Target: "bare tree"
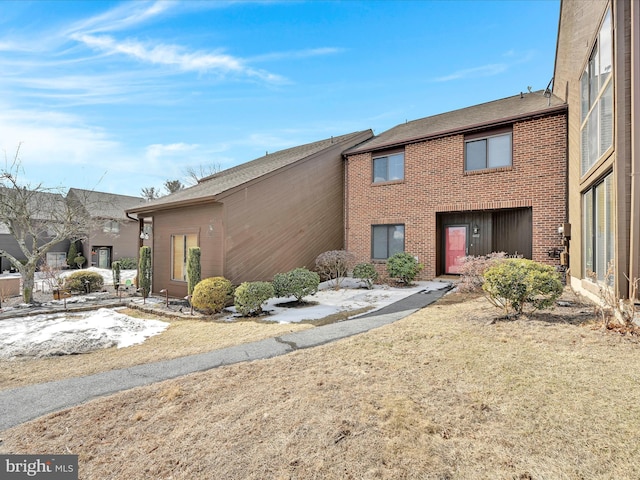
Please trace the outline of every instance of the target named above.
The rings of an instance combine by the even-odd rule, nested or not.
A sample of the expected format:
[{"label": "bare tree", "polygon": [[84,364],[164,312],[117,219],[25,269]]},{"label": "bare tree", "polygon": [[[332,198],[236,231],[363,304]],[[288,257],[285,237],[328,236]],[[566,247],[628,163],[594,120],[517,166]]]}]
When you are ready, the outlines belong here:
[{"label": "bare tree", "polygon": [[161,196],[159,191],[154,187],[143,187],[141,190],[141,197],[149,201],[159,198]]},{"label": "bare tree", "polygon": [[183,189],[185,187],[184,186],[180,180],[166,180],[163,185],[168,194],[171,194]]},{"label": "bare tree", "polygon": [[189,185],[194,185],[204,178],[216,174],[222,170],[221,166],[218,162],[217,164],[205,165],[207,166],[201,164],[197,167],[189,166],[185,168],[184,173],[186,178]]},{"label": "bare tree", "polygon": [[54,246],[67,239],[74,240],[83,238],[89,230],[89,221],[82,208],[72,202],[67,202],[61,192],[45,188],[40,184],[33,186],[21,183],[18,176],[24,173],[19,157],[20,144],[13,159],[9,161],[5,151],[5,166],[0,171],[0,217],[15,240],[26,260],[22,261],[4,249],[0,249],[0,254],[9,260],[22,276],[24,303],[32,303],[35,272],[40,264],[45,263],[46,255]]}]

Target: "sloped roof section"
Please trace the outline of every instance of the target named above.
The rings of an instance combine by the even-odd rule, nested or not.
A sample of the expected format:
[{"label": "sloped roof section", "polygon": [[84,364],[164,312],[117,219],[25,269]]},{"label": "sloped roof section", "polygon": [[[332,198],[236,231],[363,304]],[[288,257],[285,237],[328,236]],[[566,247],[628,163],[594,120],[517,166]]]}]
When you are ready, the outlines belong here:
[{"label": "sloped roof section", "polygon": [[[5,209],[12,210],[12,205],[17,205],[19,209],[22,204],[30,213],[31,220],[42,221],[51,221],[58,219],[57,212],[65,210],[65,197],[60,193],[54,193],[53,191],[33,190],[26,190],[17,191],[12,188],[0,187],[0,202]],[[18,194],[22,199],[14,199]],[[27,199],[23,202],[23,199]]]},{"label": "sloped roof section", "polygon": [[337,145],[344,145],[344,149],[373,136],[371,129],[335,137],[271,153],[259,158],[233,167],[204,178],[196,185],[155,200],[146,203],[140,207],[135,207],[127,210],[131,213],[150,211],[160,208],[189,203],[202,199],[213,198],[230,190],[282,168],[312,156]]},{"label": "sloped roof section", "polygon": [[126,210],[146,203],[144,198],[100,192],[89,190],[70,188],[68,192],[67,197],[80,203],[84,208],[89,216],[93,218],[101,218],[117,220],[126,220],[128,219],[125,213]]},{"label": "sloped roof section", "polygon": [[424,118],[398,125],[347,151],[346,154],[352,154],[373,151],[432,138],[511,122],[515,120],[566,109],[566,104],[559,98],[549,93],[545,96],[543,91],[536,91],[485,103]]}]

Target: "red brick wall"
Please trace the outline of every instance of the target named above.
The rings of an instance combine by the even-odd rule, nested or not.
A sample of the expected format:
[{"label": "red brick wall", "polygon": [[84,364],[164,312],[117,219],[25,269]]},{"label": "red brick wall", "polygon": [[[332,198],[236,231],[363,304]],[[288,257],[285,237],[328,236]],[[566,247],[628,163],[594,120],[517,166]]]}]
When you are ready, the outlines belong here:
[{"label": "red brick wall", "polygon": [[566,114],[556,114],[551,116],[518,122],[513,125],[513,154],[512,167],[469,173],[464,173],[464,135],[456,135],[405,145],[405,182],[383,185],[372,185],[372,155],[368,153],[349,156],[347,160],[345,248],[355,253],[359,261],[371,261],[371,224],[405,224],[405,251],[418,256],[419,260],[425,267],[420,278],[427,279],[436,277],[436,213],[447,212],[532,207],[533,228],[533,259],[557,266],[558,259],[548,259],[547,250],[561,244],[557,229],[566,219]]}]

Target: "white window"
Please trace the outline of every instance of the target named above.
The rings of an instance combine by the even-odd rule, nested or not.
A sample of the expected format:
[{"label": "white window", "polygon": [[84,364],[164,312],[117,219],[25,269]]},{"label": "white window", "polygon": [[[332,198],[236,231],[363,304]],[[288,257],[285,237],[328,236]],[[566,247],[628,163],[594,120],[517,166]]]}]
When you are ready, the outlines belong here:
[{"label": "white window", "polygon": [[597,39],[581,78],[581,174],[584,175],[602,156],[612,146],[613,136],[613,108],[612,65],[612,37],[611,12],[607,11]]},{"label": "white window", "polygon": [[103,232],[106,233],[111,233],[116,234],[120,232],[120,224],[116,221],[106,221],[103,225]]},{"label": "white window", "polygon": [[404,178],[404,153],[399,153],[373,158],[373,183],[383,182],[403,180]]},{"label": "white window", "polygon": [[475,138],[465,141],[465,171],[471,171],[503,167],[507,167],[512,165],[512,133],[507,133],[483,138]]}]

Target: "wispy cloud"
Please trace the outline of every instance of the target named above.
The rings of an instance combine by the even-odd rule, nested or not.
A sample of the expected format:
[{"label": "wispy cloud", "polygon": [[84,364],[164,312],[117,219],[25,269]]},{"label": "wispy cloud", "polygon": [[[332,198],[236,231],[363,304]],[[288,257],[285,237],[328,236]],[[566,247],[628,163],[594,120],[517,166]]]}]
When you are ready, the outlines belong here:
[{"label": "wispy cloud", "polygon": [[435,78],[434,81],[439,82],[444,82],[472,78],[485,77],[497,75],[504,72],[508,69],[508,65],[503,63],[496,63],[472,68],[459,70],[447,75]]},{"label": "wispy cloud", "polygon": [[98,36],[83,34],[74,34],[73,38],[91,48],[100,50],[108,54],[122,54],[146,63],[176,67],[183,71],[211,72],[221,74],[233,74],[259,78],[272,83],[286,83],[286,79],[281,76],[249,67],[242,59],[219,52],[205,52],[199,51],[189,52],[181,46],[164,44],[148,45],[135,40],[118,41],[112,37],[104,35]]},{"label": "wispy cloud", "polygon": [[342,48],[328,47],[323,47],[321,48],[307,49],[295,51],[275,52],[252,57],[249,60],[253,62],[274,61],[279,60],[300,59],[321,56],[333,55],[341,53],[347,50]]},{"label": "wispy cloud", "polygon": [[179,2],[166,0],[152,1],[146,1],[126,2],[110,10],[103,13],[78,22],[73,25],[64,33],[69,36],[79,32],[88,33],[111,32],[126,29],[138,25],[162,14],[179,5]]}]

